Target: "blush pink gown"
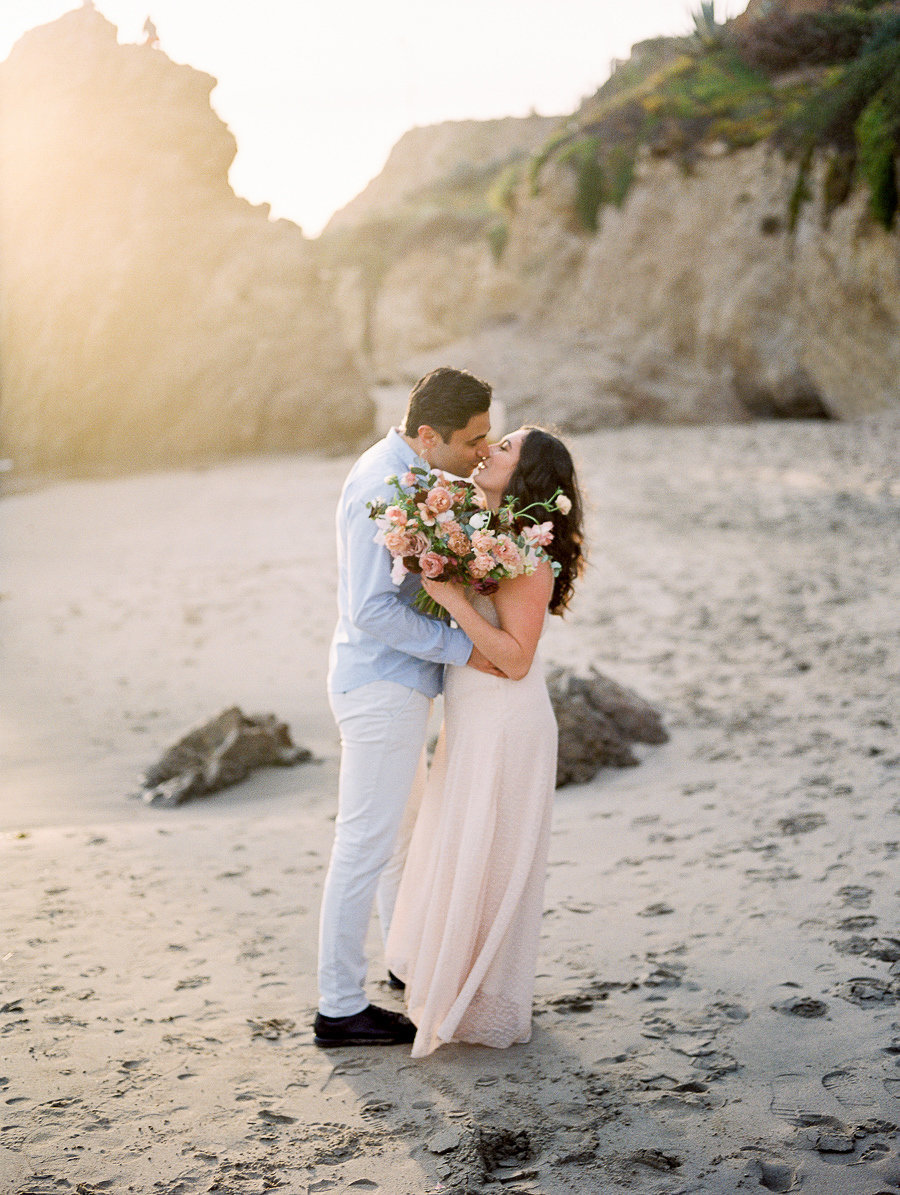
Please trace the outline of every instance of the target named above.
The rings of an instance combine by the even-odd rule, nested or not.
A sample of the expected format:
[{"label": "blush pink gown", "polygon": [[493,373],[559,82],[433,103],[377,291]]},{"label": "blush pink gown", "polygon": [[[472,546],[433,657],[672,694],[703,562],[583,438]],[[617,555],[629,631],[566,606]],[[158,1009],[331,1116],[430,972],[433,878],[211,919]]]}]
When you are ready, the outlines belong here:
[{"label": "blush pink gown", "polygon": [[[411,1055],[421,1058],[448,1041],[475,1043],[501,1048],[529,1040],[556,769],[557,727],[546,687],[542,662],[538,653],[527,676],[518,682],[497,678],[463,666],[446,669],[444,721],[409,850],[386,946],[388,967],[405,981],[408,1014],[418,1028]],[[478,610],[497,626],[496,612],[490,598],[476,598]]]}]

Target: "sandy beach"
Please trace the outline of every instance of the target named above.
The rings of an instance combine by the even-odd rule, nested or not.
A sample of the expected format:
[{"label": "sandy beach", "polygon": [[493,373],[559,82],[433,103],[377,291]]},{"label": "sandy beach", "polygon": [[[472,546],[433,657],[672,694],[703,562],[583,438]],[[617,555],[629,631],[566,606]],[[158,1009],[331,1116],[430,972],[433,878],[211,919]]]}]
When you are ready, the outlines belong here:
[{"label": "sandy beach", "polygon": [[[900,1190],[900,752],[897,737],[899,418],[891,414],[849,423],[765,423],[707,427],[634,427],[573,438],[590,507],[591,566],[568,618],[553,620],[542,647],[546,662],[598,668],[660,707],[672,741],[642,751],[643,763],[558,792],[532,1042],[503,1052],[454,1045],[414,1063],[405,1048],[323,1051],[312,1044],[317,910],[334,817],[338,742],[324,692],[327,647],[334,619],[333,509],[350,460],[278,455],[199,470],[47,484],[0,499],[2,698],[0,841],[3,899],[0,987],[0,1189],[1,1195],[376,1192],[529,1192],[533,1195],[702,1195],[801,1190],[808,1195],[886,1195]],[[164,811],[131,799],[143,770],[186,729],[231,705],[279,714],[317,762],[262,772],[220,795]],[[396,1008],[372,926],[371,999]]]}]

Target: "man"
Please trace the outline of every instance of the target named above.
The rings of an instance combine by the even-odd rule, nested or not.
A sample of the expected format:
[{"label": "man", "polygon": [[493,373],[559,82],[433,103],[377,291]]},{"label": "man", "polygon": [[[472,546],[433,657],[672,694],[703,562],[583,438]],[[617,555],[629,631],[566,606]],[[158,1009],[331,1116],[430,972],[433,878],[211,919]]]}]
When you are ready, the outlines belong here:
[{"label": "man", "polygon": [[411,574],[398,587],[392,582],[390,552],[374,542],[375,530],[366,502],[393,494],[385,479],[422,465],[467,477],[488,454],[490,386],[467,372],[442,367],[422,377],[411,391],[403,429],[393,429],[359,458],[345,482],[337,510],[339,616],[331,646],[328,683],[330,703],[341,733],[342,752],[335,838],[323,896],[319,946],[319,1010],[313,1026],[318,1045],[362,1045],[412,1042],[416,1028],[406,1017],[368,1003],[364,990],[367,965],[364,946],[376,892],[382,933],[386,937],[403,860],[394,855],[398,834],[421,764],[431,701],[441,691],[443,664],[467,665],[486,672],[497,673],[461,630],[421,614],[411,606],[420,582]]}]

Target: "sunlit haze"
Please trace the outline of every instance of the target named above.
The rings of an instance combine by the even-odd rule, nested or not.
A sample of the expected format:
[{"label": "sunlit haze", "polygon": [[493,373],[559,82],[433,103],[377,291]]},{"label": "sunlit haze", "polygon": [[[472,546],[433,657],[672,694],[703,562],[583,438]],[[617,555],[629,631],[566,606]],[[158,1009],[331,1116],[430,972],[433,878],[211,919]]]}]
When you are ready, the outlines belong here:
[{"label": "sunlit haze", "polygon": [[[612,58],[627,57],[631,44],[644,38],[688,31],[692,7],[683,0],[642,0],[630,5],[604,0],[454,0],[424,4],[410,0],[384,0],[378,5],[358,0],[317,3],[277,0],[225,4],[211,0],[97,0],[96,6],[118,29],[121,42],[144,41],[143,25],[149,14],[158,31],[160,48],[173,59],[203,70],[219,79],[211,101],[237,138],[238,154],[229,178],[236,192],[255,203],[270,202],[273,214],[296,221],[312,236],[381,169],[393,144],[410,127],[458,119],[567,113],[606,79]],[[79,6],[67,0],[4,0],[0,8],[0,61],[23,33]],[[719,1],[719,19],[742,10],[745,0]]]}]

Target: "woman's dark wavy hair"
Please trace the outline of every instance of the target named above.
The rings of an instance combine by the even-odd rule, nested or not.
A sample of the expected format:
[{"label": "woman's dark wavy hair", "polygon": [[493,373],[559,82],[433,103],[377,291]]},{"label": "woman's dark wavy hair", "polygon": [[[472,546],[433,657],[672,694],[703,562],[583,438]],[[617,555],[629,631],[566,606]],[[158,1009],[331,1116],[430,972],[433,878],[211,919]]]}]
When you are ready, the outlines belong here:
[{"label": "woman's dark wavy hair", "polygon": [[528,426],[522,443],[518,462],[506,488],[506,497],[513,497],[520,508],[534,502],[549,501],[559,489],[573,504],[567,515],[556,509],[549,514],[539,510],[532,512],[540,523],[552,519],[554,538],[548,552],[560,566],[549,605],[551,613],[561,614],[567,607],[573,592],[574,584],[584,565],[583,528],[583,504],[571,454],[563,442],[544,428]]}]

